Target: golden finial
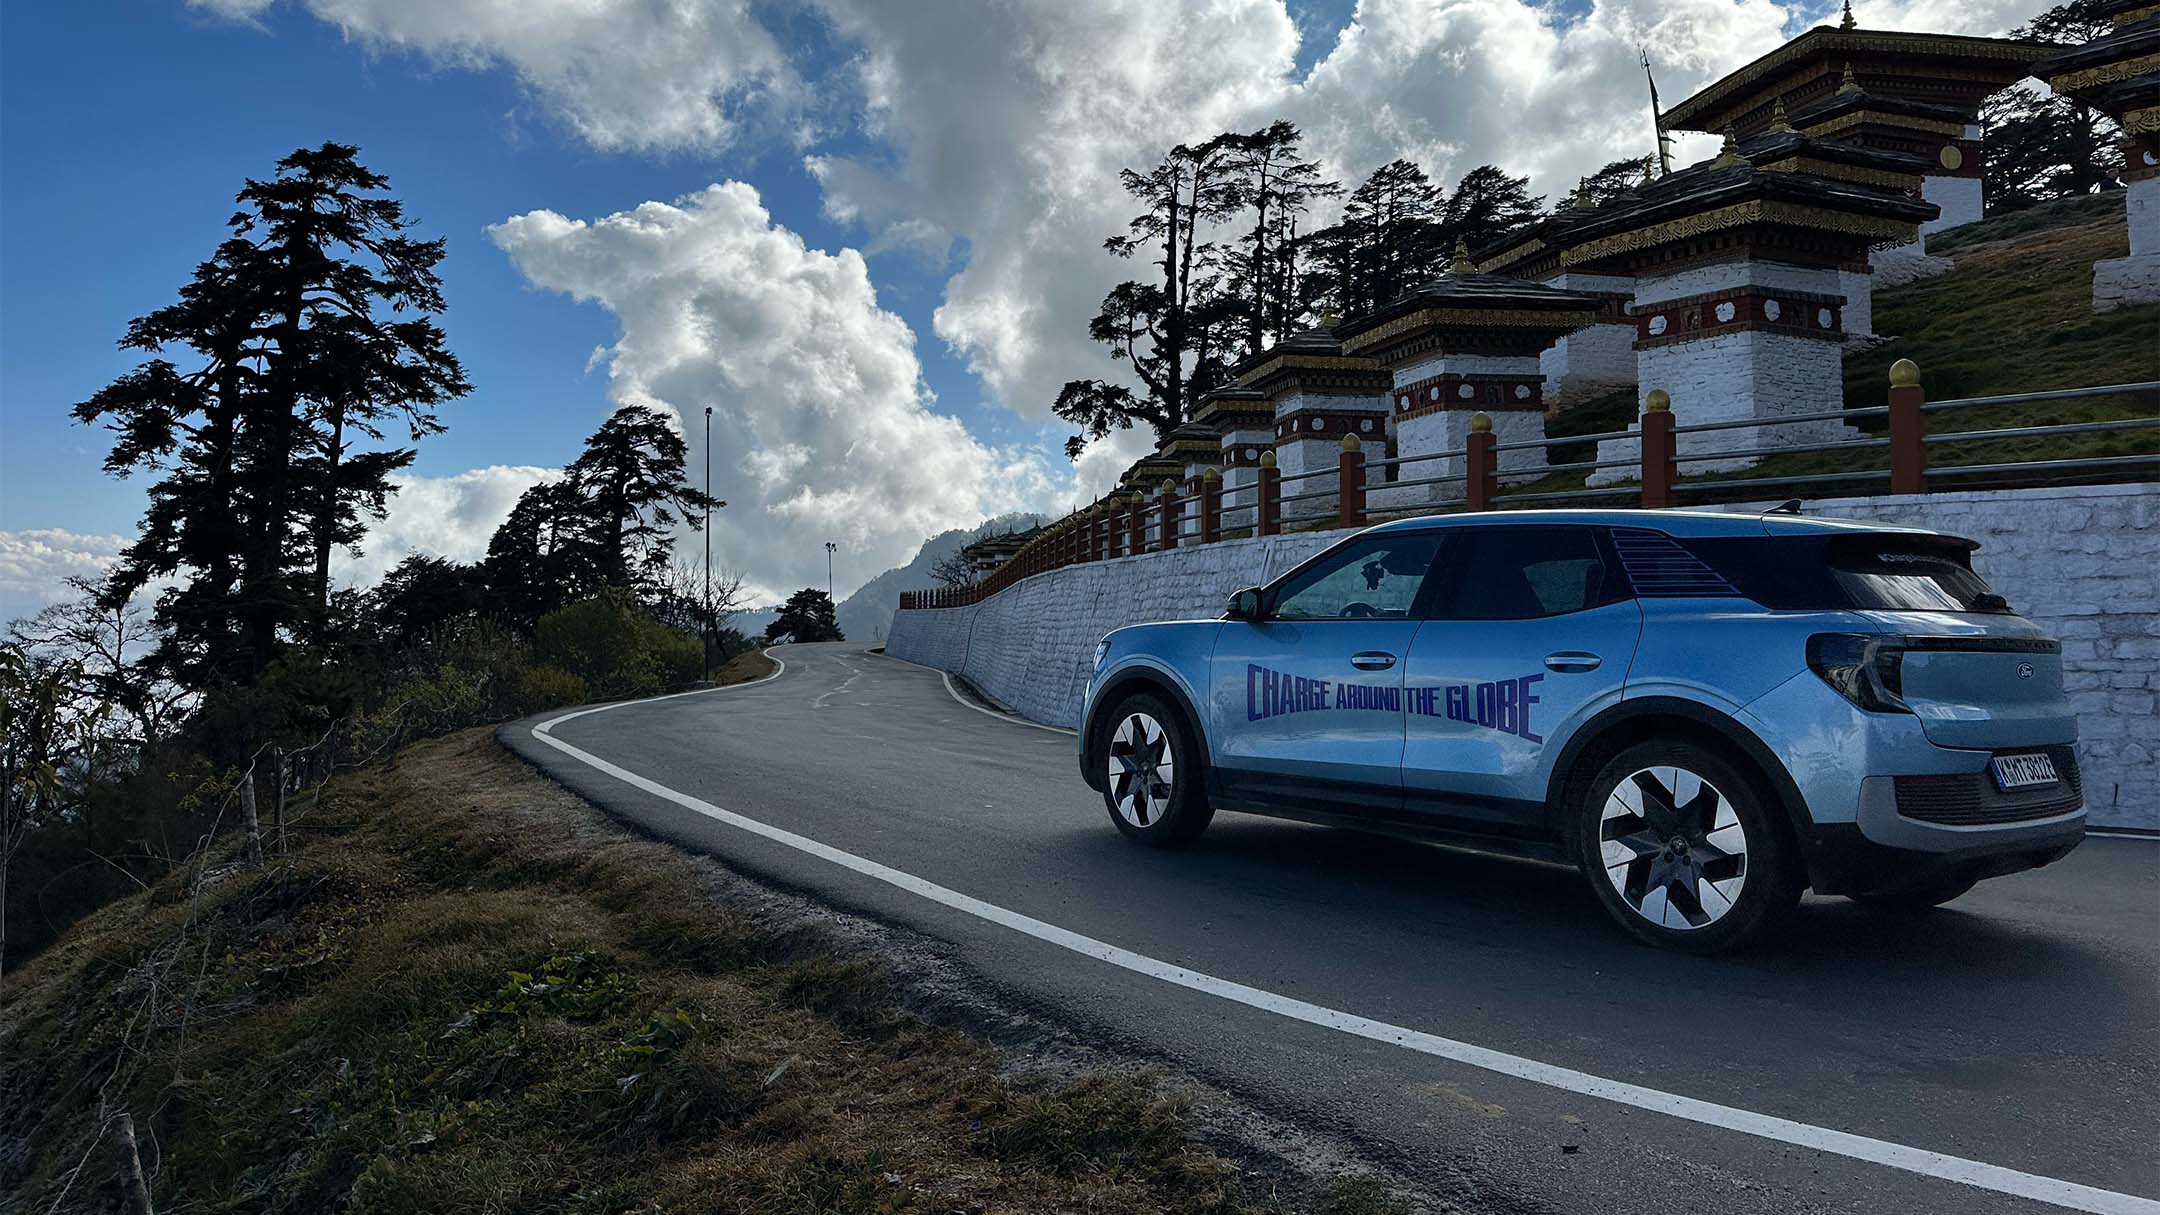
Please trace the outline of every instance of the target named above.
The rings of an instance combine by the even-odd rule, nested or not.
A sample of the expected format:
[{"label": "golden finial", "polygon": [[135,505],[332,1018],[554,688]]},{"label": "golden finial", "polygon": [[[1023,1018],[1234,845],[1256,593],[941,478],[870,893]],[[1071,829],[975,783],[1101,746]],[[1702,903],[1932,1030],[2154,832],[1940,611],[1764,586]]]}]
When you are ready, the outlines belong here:
[{"label": "golden finial", "polygon": [[1738,138],[1733,128],[1727,127],[1723,136],[1723,142],[1720,153],[1712,163],[1714,167],[1728,167],[1741,165],[1746,163],[1741,153]]},{"label": "golden finial", "polygon": [[1342,318],[1339,314],[1330,313],[1322,315],[1319,319],[1319,328],[1331,331],[1342,324]]},{"label": "golden finial", "polygon": [[1355,452],[1361,450],[1361,441],[1356,433],[1346,433],[1343,437],[1341,445],[1342,450],[1346,452]]},{"label": "golden finial", "polygon": [[1910,387],[1920,384],[1920,374],[1916,363],[1908,358],[1900,358],[1893,363],[1889,369],[1889,382],[1894,387]]},{"label": "golden finial", "polygon": [[1271,449],[1262,453],[1260,459],[1260,465],[1263,467],[1277,467],[1277,461],[1274,451]]},{"label": "golden finial", "polygon": [[1856,29],[1856,23],[1852,9],[1850,0],[1844,0],[1843,9],[1839,27],[1846,30]]},{"label": "golden finial", "polygon": [[1458,236],[1455,243],[1449,272],[1455,274],[1476,273],[1477,267],[1470,259],[1465,238]]},{"label": "golden finial", "polygon": [[1587,177],[1578,178],[1578,185],[1572,194],[1570,201],[1571,209],[1586,210],[1592,209],[1592,205]]},{"label": "golden finial", "polygon": [[1218,467],[1213,466],[1209,466],[1203,469],[1202,478],[1207,479],[1220,480],[1222,475]]},{"label": "golden finial", "polygon": [[1178,481],[1174,478],[1165,477],[1161,484],[1160,491],[1163,495],[1170,495],[1176,493],[1178,486]]},{"label": "golden finial", "polygon": [[1669,412],[1671,408],[1671,400],[1669,395],[1664,389],[1652,389],[1646,394],[1644,406],[1646,412]]},{"label": "golden finial", "polygon": [[1472,433],[1488,433],[1492,432],[1493,424],[1490,415],[1484,412],[1476,412],[1470,422],[1470,429]]},{"label": "golden finial", "polygon": [[1788,133],[1793,132],[1794,128],[1790,122],[1782,94],[1775,96],[1770,129],[1774,133]]},{"label": "golden finial", "polygon": [[1851,64],[1848,60],[1844,65],[1840,84],[1836,91],[1837,95],[1846,95],[1859,94],[1861,90],[1857,83]]}]

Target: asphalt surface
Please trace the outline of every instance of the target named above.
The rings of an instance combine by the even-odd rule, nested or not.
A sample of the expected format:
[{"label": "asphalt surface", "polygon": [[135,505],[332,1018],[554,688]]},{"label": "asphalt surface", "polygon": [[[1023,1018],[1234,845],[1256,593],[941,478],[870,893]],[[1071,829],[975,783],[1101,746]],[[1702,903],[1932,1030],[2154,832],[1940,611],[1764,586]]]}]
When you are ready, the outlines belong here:
[{"label": "asphalt surface", "polygon": [[1694,959],[1635,945],[1610,924],[1574,873],[1342,831],[1225,813],[1191,849],[1161,852],[1126,844],[1078,775],[1071,736],[998,719],[954,699],[937,673],[839,643],[780,648],[784,674],[762,684],[620,706],[557,722],[551,736],[620,771],[614,774],[534,738],[530,721],[505,728],[504,739],[558,779],[619,816],[754,875],[927,935],[998,990],[1056,1013],[1100,1040],[1183,1068],[1294,1124],[1354,1143],[1406,1175],[1490,1209],[1633,1212],[2040,1211],[2061,1208],[1929,1175],[1608,1101],[1296,1020],[1109,964],[682,806],[625,773],[995,906],[1164,962],[1299,1001],[1650,1089],[2099,1189],[2098,1209],[2160,1210],[2160,1122],[2160,843],[2096,838],[2050,869],[1996,880],[1933,914],[1896,918],[1813,896],[1778,944],[1741,957]]}]

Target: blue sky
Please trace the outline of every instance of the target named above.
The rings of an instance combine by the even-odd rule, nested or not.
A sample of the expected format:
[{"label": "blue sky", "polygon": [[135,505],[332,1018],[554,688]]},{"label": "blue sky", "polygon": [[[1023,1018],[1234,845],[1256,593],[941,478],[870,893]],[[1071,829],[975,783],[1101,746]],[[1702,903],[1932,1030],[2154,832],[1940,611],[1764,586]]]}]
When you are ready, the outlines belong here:
[{"label": "blue sky", "polygon": [[[1484,160],[1527,174],[1546,193],[1649,141],[1635,48],[1648,42],[1673,100],[1830,11],[1820,0],[1562,0],[1096,0],[1088,6],[977,0],[760,0],[750,7],[577,0],[79,0],[0,8],[0,619],[55,597],[62,574],[96,572],[140,515],[141,485],[103,476],[104,434],[69,421],[67,409],[139,360],[114,348],[128,319],[163,304],[222,235],[238,186],[294,148],[336,138],[388,176],[423,234],[447,238],[445,327],[476,391],[444,412],[449,431],[422,444],[414,475],[345,577],[362,582],[410,549],[473,559],[519,489],[573,457],[583,436],[623,400],[656,400],[689,419],[716,405],[716,490],[733,503],[714,538],[724,560],[771,593],[823,577],[822,539],[842,544],[842,589],[906,560],[925,536],[1012,509],[1059,509],[1104,487],[1147,441],[1119,435],[1073,467],[1046,406],[1066,378],[1117,373],[1085,336],[1086,320],[1109,285],[1140,270],[1099,251],[1126,213],[1116,170],[1153,159],[1167,143],[1291,117],[1329,168],[1347,178],[1408,155],[1445,183]],[[1985,31],[2021,20],[2035,0],[1862,0],[1862,23]]]},{"label": "blue sky", "polygon": [[[0,528],[128,532],[142,507],[131,486],[102,484],[103,435],[66,417],[68,408],[140,358],[113,346],[129,318],[163,304],[223,235],[236,189],[296,147],[332,139],[358,145],[370,167],[387,174],[424,235],[447,237],[444,325],[476,391],[444,413],[450,430],[422,445],[416,472],[442,474],[485,464],[562,465],[608,410],[601,373],[585,371],[590,350],[615,339],[617,324],[604,311],[528,287],[484,234],[484,226],[538,206],[581,217],[683,194],[725,177],[755,181],[772,209],[814,246],[839,247],[850,238],[821,215],[816,184],[787,148],[749,146],[712,153],[601,152],[581,144],[535,106],[508,74],[442,68],[407,55],[371,55],[297,10],[272,9],[260,30],[171,4],[87,0],[65,5],[8,5],[0,32],[0,433]],[[924,334],[943,276],[919,257],[901,252],[878,260],[880,300]],[[931,341],[919,347],[939,403],[989,428],[1010,427],[1010,411],[983,408],[967,369]]]}]

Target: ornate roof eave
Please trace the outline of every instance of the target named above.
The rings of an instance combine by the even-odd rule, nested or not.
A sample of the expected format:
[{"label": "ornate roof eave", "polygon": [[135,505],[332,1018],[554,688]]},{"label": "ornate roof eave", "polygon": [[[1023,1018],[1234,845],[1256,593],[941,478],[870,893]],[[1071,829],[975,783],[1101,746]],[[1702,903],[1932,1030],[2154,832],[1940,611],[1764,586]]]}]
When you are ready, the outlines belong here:
[{"label": "ornate roof eave", "polygon": [[1974,36],[1840,28],[1818,25],[1670,107],[1663,115],[1667,130],[1704,131],[1722,129],[1731,107],[1747,96],[1750,89],[1772,75],[1818,56],[1828,59],[1860,52],[1957,59],[2000,65],[2005,86],[2028,74],[2030,67],[2054,49],[2049,44]]},{"label": "ornate roof eave", "polygon": [[1345,354],[1325,355],[1287,353],[1264,358],[1238,376],[1239,387],[1253,389],[1271,397],[1286,390],[1293,391],[1303,388],[1332,390],[1339,394],[1376,395],[1387,391],[1392,382],[1386,371],[1368,358]]},{"label": "ornate roof eave", "polygon": [[[1756,198],[1705,211],[1687,211],[1663,220],[1632,225],[1572,247],[1562,255],[1568,265],[1598,261],[1721,230],[1758,225],[1770,225],[1810,229],[1859,239],[1871,244],[1888,241],[1907,242],[1917,238],[1919,222],[1934,216],[1904,217],[1860,213],[1781,200]],[[1937,212],[1931,204],[1916,204],[1929,212]]]}]

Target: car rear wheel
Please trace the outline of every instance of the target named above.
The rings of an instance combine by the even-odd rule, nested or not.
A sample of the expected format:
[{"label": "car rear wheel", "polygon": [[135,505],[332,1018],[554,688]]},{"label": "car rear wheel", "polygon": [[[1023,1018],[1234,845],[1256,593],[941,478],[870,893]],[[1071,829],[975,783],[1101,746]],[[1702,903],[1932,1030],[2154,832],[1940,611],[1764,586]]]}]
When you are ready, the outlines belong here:
[{"label": "car rear wheel", "polygon": [[1196,740],[1183,715],[1157,695],[1142,692],[1124,700],[1101,719],[1102,743],[1095,751],[1105,765],[1104,801],[1114,825],[1129,839],[1158,848],[1185,844],[1198,836],[1212,820],[1213,810],[1205,794]]},{"label": "car rear wheel", "polygon": [[1910,912],[1927,910],[1953,901],[1971,890],[1977,883],[1977,879],[1958,878],[1887,890],[1849,894],[1851,901],[1871,909]]},{"label": "car rear wheel", "polygon": [[1655,739],[1627,747],[1604,765],[1582,789],[1575,811],[1581,864],[1601,902],[1624,930],[1649,943],[1690,953],[1716,953],[1762,939],[1796,907],[1802,883],[1790,839],[1778,817],[1783,813],[1756,774],[1718,751],[1688,739]]}]

